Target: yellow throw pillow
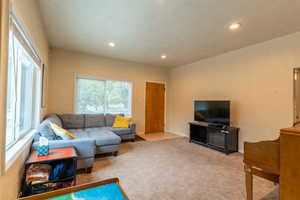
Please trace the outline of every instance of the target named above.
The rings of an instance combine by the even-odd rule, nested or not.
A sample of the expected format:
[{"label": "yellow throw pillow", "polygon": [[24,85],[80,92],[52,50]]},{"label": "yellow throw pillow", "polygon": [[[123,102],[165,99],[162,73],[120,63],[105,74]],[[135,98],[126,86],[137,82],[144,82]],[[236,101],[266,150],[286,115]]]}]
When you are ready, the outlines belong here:
[{"label": "yellow throw pillow", "polygon": [[50,122],[51,127],[54,132],[57,136],[59,136],[65,140],[72,139],[76,138],[77,137],[73,135],[73,134],[66,130],[55,124]]},{"label": "yellow throw pillow", "polygon": [[113,126],[115,128],[127,128],[129,127],[129,123],[132,121],[132,118],[127,118],[120,115],[117,115],[115,118],[115,120]]}]

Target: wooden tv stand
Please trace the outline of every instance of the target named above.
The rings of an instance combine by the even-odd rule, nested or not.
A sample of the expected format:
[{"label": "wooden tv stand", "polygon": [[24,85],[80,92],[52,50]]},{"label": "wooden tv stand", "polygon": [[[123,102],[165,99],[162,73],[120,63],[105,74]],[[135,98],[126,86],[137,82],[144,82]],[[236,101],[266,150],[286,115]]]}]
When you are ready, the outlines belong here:
[{"label": "wooden tv stand", "polygon": [[238,136],[239,128],[233,127],[224,126],[210,125],[206,123],[200,122],[189,122],[190,132],[190,142],[191,142],[202,145],[209,148],[220,151],[227,154],[235,152],[239,151],[238,150]]}]

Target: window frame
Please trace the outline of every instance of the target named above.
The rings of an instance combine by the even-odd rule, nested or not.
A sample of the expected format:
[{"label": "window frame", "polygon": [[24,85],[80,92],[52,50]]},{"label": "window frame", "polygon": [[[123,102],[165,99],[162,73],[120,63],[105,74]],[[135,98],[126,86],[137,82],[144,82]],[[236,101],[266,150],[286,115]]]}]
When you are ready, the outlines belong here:
[{"label": "window frame", "polygon": [[[74,79],[74,96],[73,109],[73,113],[80,114],[85,114],[83,113],[79,113],[77,110],[77,106],[78,94],[77,90],[78,88],[78,84],[77,80],[80,79],[84,79],[102,81],[112,81],[121,82],[125,82],[129,83],[131,87],[130,90],[129,98],[130,102],[129,107],[129,113],[123,113],[128,117],[132,117],[133,114],[132,113],[133,95],[133,89],[134,89],[132,81],[116,79],[104,78],[97,77],[86,75],[79,75],[75,74]],[[107,105],[107,99],[105,95],[105,103],[103,104]],[[103,114],[110,114],[110,112],[108,112],[104,111]],[[98,113],[101,114],[103,113]]]},{"label": "window frame", "polygon": [[[41,114],[41,100],[42,84],[41,67],[42,61],[40,56],[32,42],[30,37],[13,12],[9,12],[9,28],[8,41],[13,36],[12,40],[17,40],[22,49],[26,55],[30,59],[30,65],[32,65],[30,71],[32,77],[31,86],[31,101],[32,103],[30,117],[31,115],[31,122],[28,130],[20,131],[17,126],[18,126],[20,113],[21,104],[20,100],[20,96],[22,89],[20,86],[22,85],[21,81],[20,76],[22,76],[22,71],[20,66],[22,62],[18,62],[21,56],[19,50],[14,56],[14,64],[16,71],[14,70],[15,75],[14,79],[16,84],[14,87],[15,99],[17,95],[19,99],[13,103],[14,120],[13,135],[14,139],[12,143],[7,144],[7,136],[8,136],[5,125],[5,129],[4,146],[5,152],[5,167],[7,170],[16,158],[18,154],[22,153],[24,148],[27,146],[28,142],[32,139],[38,125]],[[9,75],[7,69],[6,78],[7,76],[6,85],[7,89],[9,84]],[[7,110],[5,113],[5,123],[7,120]],[[8,97],[8,88],[7,90],[6,95],[6,100]],[[7,63],[7,68],[10,68],[9,63]],[[7,109],[8,101],[5,106]]]},{"label": "window frame", "polygon": [[[19,138],[22,138],[29,132],[33,130],[37,124],[36,125],[35,117],[36,117],[35,113],[36,109],[37,109],[37,113],[40,113],[40,106],[37,105],[40,99],[38,90],[40,90],[36,87],[40,87],[40,82],[39,82],[41,75],[41,71],[38,66],[35,62],[35,66],[31,66],[33,67],[33,71],[31,71],[32,81],[33,84],[31,90],[32,88],[32,92],[31,98],[30,96],[32,102],[31,109],[31,125],[28,130],[23,130],[21,131],[17,129],[17,133],[19,137],[17,140],[19,140]],[[18,107],[14,110],[16,110],[16,117],[15,117],[17,121],[20,119],[21,110],[22,106],[20,99],[16,104],[15,106]],[[22,92],[22,81],[18,81],[17,92],[17,94],[21,94]],[[18,70],[17,73],[17,79],[22,79],[22,70]],[[20,63],[18,63],[18,68],[21,68],[22,62]],[[30,54],[25,56],[29,56],[30,58]],[[20,57],[20,55],[19,55],[16,57]],[[39,98],[35,98],[33,97],[37,97]],[[34,76],[39,75],[36,77]],[[37,108],[36,108],[34,107],[37,106]],[[27,50],[25,49],[24,49],[25,51]],[[15,127],[18,128],[18,127],[19,126]]]}]

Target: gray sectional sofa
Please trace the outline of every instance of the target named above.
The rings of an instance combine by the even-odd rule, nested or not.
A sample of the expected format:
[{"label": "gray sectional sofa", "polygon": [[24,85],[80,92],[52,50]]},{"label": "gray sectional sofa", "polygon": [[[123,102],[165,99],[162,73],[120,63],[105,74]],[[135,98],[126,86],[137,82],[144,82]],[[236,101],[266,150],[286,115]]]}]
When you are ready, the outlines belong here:
[{"label": "gray sectional sofa", "polygon": [[[92,168],[95,154],[112,153],[116,156],[119,150],[119,146],[122,140],[130,140],[134,141],[136,134],[136,127],[135,123],[130,123],[129,128],[112,128],[116,115],[108,114],[61,114],[63,115],[50,114],[42,121],[37,130],[32,147],[33,149],[37,149],[38,145],[39,137],[43,136],[49,139],[49,144],[50,148],[56,148],[72,146],[76,149],[78,156],[77,169],[86,169],[89,173]],[[50,126],[50,122],[54,123],[66,129],[76,136],[76,139],[65,140],[55,135]]]}]

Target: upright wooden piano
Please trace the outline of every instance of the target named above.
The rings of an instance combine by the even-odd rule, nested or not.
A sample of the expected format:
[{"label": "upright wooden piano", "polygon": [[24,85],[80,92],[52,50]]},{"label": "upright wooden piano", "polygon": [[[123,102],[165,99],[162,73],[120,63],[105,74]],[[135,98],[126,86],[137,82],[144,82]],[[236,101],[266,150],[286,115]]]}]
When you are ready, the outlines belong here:
[{"label": "upright wooden piano", "polygon": [[291,128],[280,129],[280,135],[279,139],[272,141],[265,141],[253,143],[247,142],[244,143],[244,159],[246,178],[246,182],[247,200],[253,200],[253,175],[259,176],[279,184],[280,192],[280,200],[300,200],[300,127],[291,127]]}]

